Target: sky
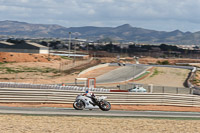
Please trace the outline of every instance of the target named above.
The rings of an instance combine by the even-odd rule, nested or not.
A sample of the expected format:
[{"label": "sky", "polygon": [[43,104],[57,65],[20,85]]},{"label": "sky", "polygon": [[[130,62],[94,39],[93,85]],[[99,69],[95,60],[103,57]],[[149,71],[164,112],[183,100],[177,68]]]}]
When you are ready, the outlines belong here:
[{"label": "sky", "polygon": [[180,30],[185,32],[188,31],[193,32],[200,31],[200,0],[0,0],[0,21],[9,20],[25,22],[37,24],[57,24],[66,27],[94,26],[105,27],[116,27],[125,24],[129,24],[133,27],[137,27],[161,31],[167,31]]}]

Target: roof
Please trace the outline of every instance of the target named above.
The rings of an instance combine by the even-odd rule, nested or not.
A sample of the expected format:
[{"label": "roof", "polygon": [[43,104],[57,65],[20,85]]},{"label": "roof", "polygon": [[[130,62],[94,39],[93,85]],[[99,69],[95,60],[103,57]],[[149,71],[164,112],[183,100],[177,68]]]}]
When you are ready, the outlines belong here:
[{"label": "roof", "polygon": [[8,45],[15,45],[15,44],[4,41],[0,41],[0,43]]},{"label": "roof", "polygon": [[47,47],[34,43],[24,42],[12,43],[3,41],[1,42],[0,43],[0,48],[15,49],[35,49],[46,48],[47,50]]},{"label": "roof", "polygon": [[29,42],[27,42],[27,43],[37,47],[44,48],[48,48],[45,46],[41,45],[37,43]]}]

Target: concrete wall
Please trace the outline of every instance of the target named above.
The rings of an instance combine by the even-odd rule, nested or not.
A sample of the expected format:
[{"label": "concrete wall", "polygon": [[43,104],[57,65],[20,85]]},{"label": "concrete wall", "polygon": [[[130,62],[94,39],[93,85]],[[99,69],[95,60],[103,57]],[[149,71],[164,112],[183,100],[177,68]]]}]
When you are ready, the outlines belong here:
[{"label": "concrete wall", "polygon": [[39,53],[42,54],[48,54],[49,52],[48,48],[40,48]]}]

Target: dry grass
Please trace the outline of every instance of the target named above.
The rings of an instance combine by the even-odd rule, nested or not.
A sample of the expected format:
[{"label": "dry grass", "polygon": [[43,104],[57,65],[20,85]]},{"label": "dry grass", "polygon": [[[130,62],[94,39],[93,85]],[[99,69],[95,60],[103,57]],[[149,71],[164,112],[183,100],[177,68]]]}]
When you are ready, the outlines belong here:
[{"label": "dry grass", "polygon": [[71,133],[127,133],[175,133],[173,132],[182,133],[195,133],[199,132],[200,128],[199,126],[200,122],[199,120],[177,120],[155,119],[150,119],[128,118],[115,118],[93,117],[80,117],[58,116],[32,116],[12,115],[1,115],[0,118],[1,123],[0,125],[0,129],[2,133]]},{"label": "dry grass", "polygon": [[184,69],[174,68],[160,67],[156,67],[149,76],[141,80],[135,82],[137,83],[148,84],[152,84],[160,86],[167,86],[180,87],[184,87],[183,84],[187,77],[190,71],[191,70]]}]

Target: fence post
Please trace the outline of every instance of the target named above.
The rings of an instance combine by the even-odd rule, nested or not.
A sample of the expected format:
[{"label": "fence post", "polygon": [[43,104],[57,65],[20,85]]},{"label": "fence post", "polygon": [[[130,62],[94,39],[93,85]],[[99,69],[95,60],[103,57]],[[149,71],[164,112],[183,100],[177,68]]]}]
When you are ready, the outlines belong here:
[{"label": "fence post", "polygon": [[164,93],[164,85],[162,88],[162,93]]},{"label": "fence post", "polygon": [[150,89],[150,93],[153,93],[153,84],[149,84]]},{"label": "fence post", "polygon": [[193,90],[190,86],[190,94],[193,94]]},{"label": "fence post", "polygon": [[176,94],[178,94],[178,88],[176,88]]}]

